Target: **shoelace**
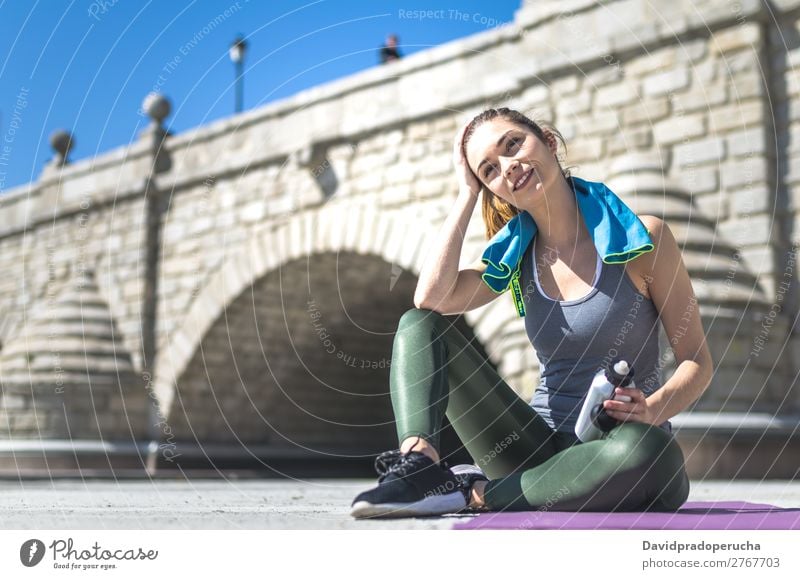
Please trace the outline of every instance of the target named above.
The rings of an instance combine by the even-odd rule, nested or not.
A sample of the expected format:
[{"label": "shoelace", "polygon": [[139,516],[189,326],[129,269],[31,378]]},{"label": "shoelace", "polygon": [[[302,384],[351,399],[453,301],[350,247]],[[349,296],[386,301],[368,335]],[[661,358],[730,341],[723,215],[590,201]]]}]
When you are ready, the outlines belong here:
[{"label": "shoelace", "polygon": [[380,454],[375,458],[374,467],[377,473],[382,476],[388,473],[393,466],[402,458],[401,452],[398,450],[390,450]]},{"label": "shoelace", "polygon": [[408,474],[409,470],[419,461],[418,457],[414,456],[409,456],[410,454],[403,454],[398,450],[393,450],[382,453],[375,458],[375,469],[379,475],[379,481],[383,480],[390,474],[394,474],[402,477]]},{"label": "shoelace", "polygon": [[[395,474],[402,477],[406,475],[411,467],[419,460],[416,455],[412,455],[416,442],[409,450],[407,454],[403,454],[399,449],[386,451],[378,455],[375,460],[374,465],[376,471],[379,475],[379,481],[383,480],[390,474]],[[440,460],[440,464],[443,468],[447,468],[446,462]]]}]

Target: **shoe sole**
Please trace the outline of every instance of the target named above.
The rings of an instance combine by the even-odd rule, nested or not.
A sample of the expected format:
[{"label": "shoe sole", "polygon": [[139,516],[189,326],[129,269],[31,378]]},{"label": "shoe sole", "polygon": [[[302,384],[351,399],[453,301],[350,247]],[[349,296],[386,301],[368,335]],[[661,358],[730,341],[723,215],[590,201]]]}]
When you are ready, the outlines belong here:
[{"label": "shoe sole", "polygon": [[359,501],[353,504],[350,514],[355,518],[396,518],[447,514],[457,512],[465,507],[463,495],[459,492],[442,495],[436,495],[411,503],[385,503],[373,504],[366,501]]}]

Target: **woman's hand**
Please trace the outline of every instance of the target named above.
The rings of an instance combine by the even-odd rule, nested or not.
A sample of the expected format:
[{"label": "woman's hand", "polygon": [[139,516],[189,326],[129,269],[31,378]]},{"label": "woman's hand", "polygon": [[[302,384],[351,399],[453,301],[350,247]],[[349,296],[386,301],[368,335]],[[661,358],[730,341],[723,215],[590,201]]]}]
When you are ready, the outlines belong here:
[{"label": "woman's hand", "polygon": [[604,402],[604,408],[610,417],[622,422],[641,422],[651,424],[656,424],[656,418],[654,409],[649,403],[642,390],[635,388],[615,388],[615,396],[627,396],[631,398],[631,402],[625,402],[613,399]]},{"label": "woman's hand", "polygon": [[465,190],[469,191],[472,195],[476,196],[481,192],[482,185],[468,165],[464,152],[463,139],[465,131],[469,123],[465,123],[459,130],[454,140],[453,149],[453,162],[459,186],[459,191]]}]

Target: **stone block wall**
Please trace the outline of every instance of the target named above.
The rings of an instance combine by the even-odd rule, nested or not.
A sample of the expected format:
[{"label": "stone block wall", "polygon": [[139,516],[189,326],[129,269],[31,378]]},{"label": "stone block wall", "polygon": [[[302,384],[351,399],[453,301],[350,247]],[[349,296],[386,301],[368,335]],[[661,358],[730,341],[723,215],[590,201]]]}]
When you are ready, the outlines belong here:
[{"label": "stone block wall", "polygon": [[[4,345],[18,336],[26,307],[42,301],[52,280],[66,281],[83,263],[91,266],[137,372],[143,372],[143,335],[153,335],[153,387],[165,417],[173,416],[175,431],[190,432],[192,420],[203,437],[216,437],[224,421],[205,385],[210,376],[239,412],[246,399],[231,382],[235,356],[218,352],[226,340],[243,358],[242,375],[260,385],[259,403],[241,431],[258,441],[263,418],[254,411],[271,406],[275,389],[250,342],[263,323],[266,330],[298,316],[299,295],[344,288],[361,312],[383,303],[383,323],[412,305],[414,280],[457,194],[451,167],[452,139],[460,123],[488,106],[512,106],[560,130],[568,143],[560,162],[583,179],[620,182],[618,193],[632,205],[648,195],[647,211],[664,215],[683,248],[718,368],[711,388],[696,410],[790,414],[800,412],[800,396],[794,386],[799,346],[793,326],[799,306],[793,248],[797,235],[798,85],[793,69],[798,59],[800,1],[758,2],[674,2],[656,7],[641,0],[606,1],[524,2],[513,23],[320,86],[238,116],[166,138],[161,153],[168,164],[156,163],[148,141],[59,169],[0,198],[0,262],[10,274],[0,281],[0,339]],[[530,397],[538,377],[537,359],[508,295],[463,316],[494,366],[523,397]],[[461,266],[476,260],[486,244],[479,203],[465,237]],[[362,328],[339,316],[340,330],[373,357]],[[325,263],[314,287],[304,288],[296,270]],[[246,306],[256,289],[268,292],[273,302]],[[275,364],[298,361],[303,352],[282,351]],[[229,308],[240,318],[236,329],[225,327]],[[297,381],[298,397],[313,396],[306,382]],[[346,374],[368,392],[368,378]],[[344,283],[349,266],[363,274]],[[348,255],[341,265],[323,255]],[[284,297],[294,305],[275,308]],[[325,439],[322,429],[308,439]]]}]

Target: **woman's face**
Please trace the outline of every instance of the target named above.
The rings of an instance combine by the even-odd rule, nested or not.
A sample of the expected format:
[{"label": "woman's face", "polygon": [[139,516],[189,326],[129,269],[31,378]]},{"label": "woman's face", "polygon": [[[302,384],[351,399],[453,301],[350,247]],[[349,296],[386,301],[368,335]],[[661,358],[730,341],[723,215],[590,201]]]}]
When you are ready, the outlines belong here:
[{"label": "woman's face", "polygon": [[468,165],[484,186],[503,200],[517,207],[529,206],[531,197],[543,194],[545,184],[553,178],[554,172],[561,176],[561,171],[555,156],[556,146],[554,138],[549,146],[542,142],[530,129],[503,118],[495,118],[478,126],[467,143],[466,154]]}]

